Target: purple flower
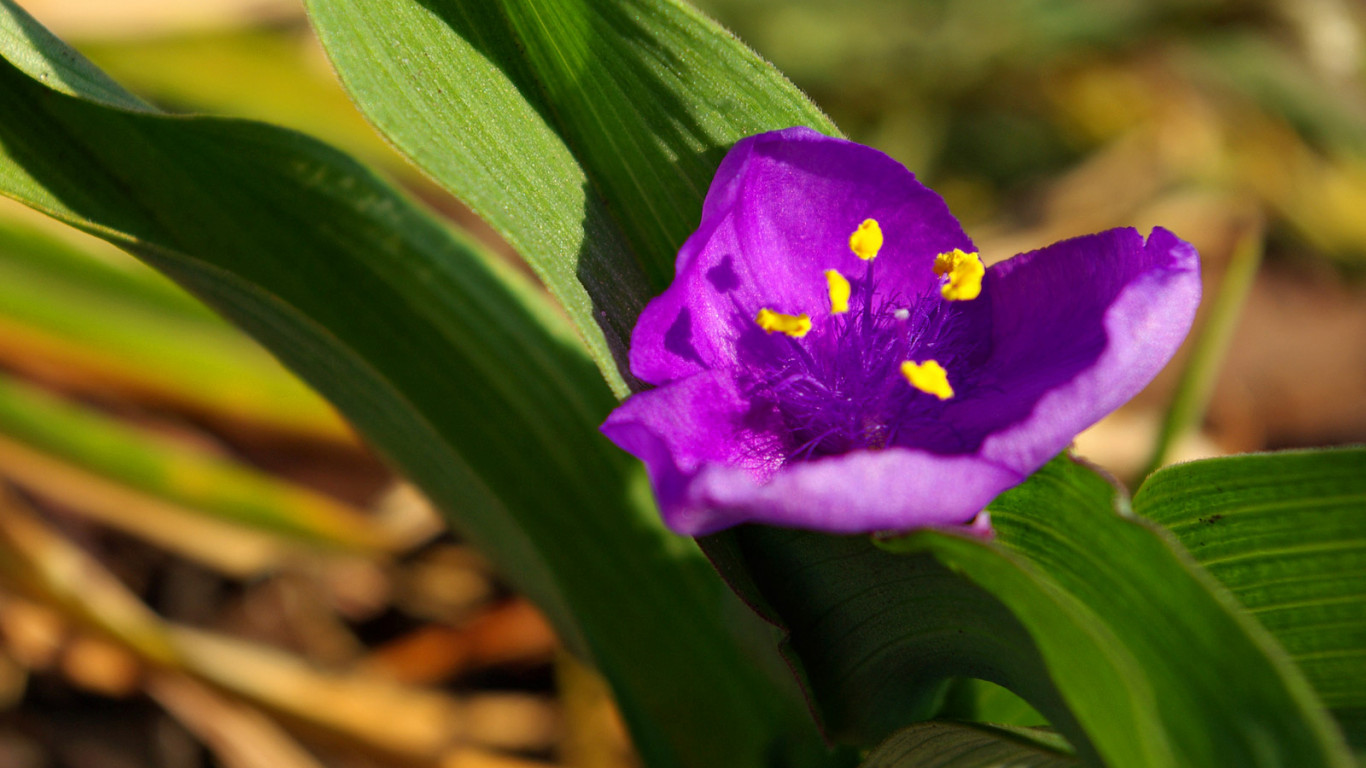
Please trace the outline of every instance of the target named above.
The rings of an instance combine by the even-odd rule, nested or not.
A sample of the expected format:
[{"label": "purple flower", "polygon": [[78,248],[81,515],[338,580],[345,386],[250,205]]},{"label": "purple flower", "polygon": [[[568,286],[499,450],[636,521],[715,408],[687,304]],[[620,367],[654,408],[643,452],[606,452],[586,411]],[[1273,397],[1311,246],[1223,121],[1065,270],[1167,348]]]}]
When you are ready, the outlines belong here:
[{"label": "purple flower", "polygon": [[646,463],[666,523],[679,534],[701,535],[748,521],[844,533],[968,524],[995,495],[1021,481],[1069,444],[1076,434],[1133,396],[1165,365],[1189,330],[1201,291],[1194,247],[1159,227],[1145,240],[1135,229],[1118,229],[1058,243],[984,269],[974,247],[940,198],[884,153],[800,127],[744,138],[725,157],[708,192],[699,229],[682,245],[673,284],[645,308],[633,333],[630,359],[632,374],[657,388],[629,397],[601,427],[608,438]]}]

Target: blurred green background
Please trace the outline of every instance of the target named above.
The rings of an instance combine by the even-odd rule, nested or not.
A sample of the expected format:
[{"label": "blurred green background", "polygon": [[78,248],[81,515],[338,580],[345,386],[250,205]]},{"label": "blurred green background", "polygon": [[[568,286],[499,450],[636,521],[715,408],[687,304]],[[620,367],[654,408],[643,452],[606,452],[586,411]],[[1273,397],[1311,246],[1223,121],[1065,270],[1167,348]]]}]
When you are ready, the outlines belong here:
[{"label": "blurred green background", "polygon": [[[0,200],[0,699],[0,766],[27,766],[631,765],[629,749],[597,679],[560,655],[545,624],[358,443],[330,409],[252,343],[160,277],[106,246]],[[1079,451],[1132,482],[1154,463],[1230,452],[1366,441],[1366,9],[1348,0],[1175,1],[1105,0],[707,0],[700,5],[790,76],[853,138],[890,152],[945,197],[989,261],[1111,226],[1166,226],[1196,244],[1204,257],[1206,298],[1193,342],[1144,395],[1079,438]],[[294,0],[34,0],[20,4],[132,90],[169,111],[250,117],[306,131],[379,167],[436,209],[515,259],[487,228],[389,149],[349,104]]]}]

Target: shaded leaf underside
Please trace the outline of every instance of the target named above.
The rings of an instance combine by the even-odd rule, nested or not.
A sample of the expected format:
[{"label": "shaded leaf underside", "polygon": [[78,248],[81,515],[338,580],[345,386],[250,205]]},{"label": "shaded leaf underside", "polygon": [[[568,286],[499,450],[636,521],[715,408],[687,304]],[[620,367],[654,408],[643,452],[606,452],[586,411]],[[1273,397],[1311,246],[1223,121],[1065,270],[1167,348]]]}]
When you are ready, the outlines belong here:
[{"label": "shaded leaf underside", "polygon": [[1077,758],[1067,753],[1064,745],[1053,733],[1032,729],[1009,729],[950,722],[928,722],[910,726],[894,734],[870,753],[859,768],[1075,768],[1081,764]]}]

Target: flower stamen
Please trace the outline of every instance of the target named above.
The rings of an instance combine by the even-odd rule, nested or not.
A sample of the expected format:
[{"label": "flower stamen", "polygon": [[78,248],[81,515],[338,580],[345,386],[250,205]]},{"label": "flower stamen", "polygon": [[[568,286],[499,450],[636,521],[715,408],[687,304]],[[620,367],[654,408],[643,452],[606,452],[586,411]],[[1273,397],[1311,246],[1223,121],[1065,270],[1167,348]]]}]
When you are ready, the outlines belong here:
[{"label": "flower stamen", "polygon": [[836,270],[831,269],[824,272],[827,281],[832,314],[841,314],[847,312],[849,308],[849,301],[851,294],[851,287],[849,281]]},{"label": "flower stamen", "polygon": [[954,392],[947,379],[946,371],[936,360],[928,360],[922,363],[907,361],[902,362],[900,368],[901,372],[911,386],[921,391],[935,396],[942,400],[946,400],[954,397]]},{"label": "flower stamen", "polygon": [[933,268],[936,275],[942,277],[947,276],[947,280],[941,287],[941,294],[944,299],[952,301],[976,299],[980,294],[985,269],[977,253],[966,253],[958,248],[950,252],[938,254]]},{"label": "flower stamen", "polygon": [[791,315],[775,312],[767,308],[761,308],[755,319],[760,328],[770,334],[777,331],[794,338],[800,338],[804,336],[811,330],[812,324],[808,314]]},{"label": "flower stamen", "polygon": [[878,255],[884,240],[882,231],[878,222],[871,218],[864,220],[850,236],[849,243],[851,250],[861,259],[870,261]]}]

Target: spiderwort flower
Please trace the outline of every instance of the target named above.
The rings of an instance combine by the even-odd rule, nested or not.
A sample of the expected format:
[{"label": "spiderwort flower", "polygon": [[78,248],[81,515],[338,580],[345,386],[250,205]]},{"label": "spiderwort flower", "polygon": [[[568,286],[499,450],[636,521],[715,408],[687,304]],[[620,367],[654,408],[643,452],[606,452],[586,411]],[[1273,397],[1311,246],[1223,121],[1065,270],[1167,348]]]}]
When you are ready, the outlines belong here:
[{"label": "spiderwort flower", "polygon": [[1067,240],[987,268],[941,199],[895,161],[876,150],[798,127],[743,139],[725,157],[708,192],[698,230],[682,245],[673,284],[645,308],[632,335],[631,371],[657,388],[629,397],[601,427],[608,438],[646,463],[666,524],[679,533],[698,536],[747,521],[844,533],[968,524],[996,494],[1018,483],[1069,444],[1076,434],[1137,393],[1167,362],[1189,329],[1200,293],[1197,253],[1191,246],[1159,227],[1146,239],[1130,228]]}]

